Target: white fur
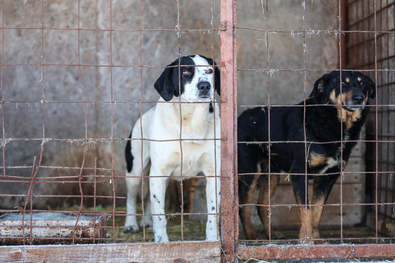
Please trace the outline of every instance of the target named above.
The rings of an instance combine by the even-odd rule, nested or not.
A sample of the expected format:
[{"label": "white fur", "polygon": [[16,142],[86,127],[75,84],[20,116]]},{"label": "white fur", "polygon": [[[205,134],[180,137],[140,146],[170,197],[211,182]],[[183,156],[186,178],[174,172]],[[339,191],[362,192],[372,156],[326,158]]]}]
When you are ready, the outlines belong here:
[{"label": "white fur", "polygon": [[[151,209],[147,203],[146,214],[153,213],[152,219],[155,242],[169,242],[168,236],[166,232],[165,203],[165,193],[168,179],[181,180],[190,176],[194,176],[201,172],[207,177],[206,191],[207,212],[212,213],[207,216],[206,235],[206,240],[218,240],[218,217],[214,214],[219,213],[220,197],[220,182],[221,152],[220,141],[212,139],[219,139],[221,135],[220,126],[219,106],[213,102],[214,112],[209,112],[209,102],[214,100],[214,85],[213,74],[206,74],[207,70],[213,67],[195,67],[195,73],[191,82],[186,84],[184,93],[179,97],[173,97],[168,103],[159,103],[153,108],[144,114],[136,123],[132,132],[132,141],[133,169],[126,180],[128,189],[127,204],[127,216],[125,226],[137,232],[138,228],[135,216],[129,214],[136,214],[136,197],[141,187],[141,174],[149,175],[149,180],[144,180],[144,188],[149,185]],[[211,85],[211,99],[199,98],[197,83],[207,80]],[[193,58],[195,65],[208,65],[207,61],[198,55]],[[151,222],[150,216],[145,216],[145,222],[148,226]],[[179,102],[208,102],[206,103],[188,103],[180,104]],[[141,148],[141,140],[142,136],[145,139]],[[143,191],[146,195],[148,189]],[[159,101],[165,101],[161,97]]]}]

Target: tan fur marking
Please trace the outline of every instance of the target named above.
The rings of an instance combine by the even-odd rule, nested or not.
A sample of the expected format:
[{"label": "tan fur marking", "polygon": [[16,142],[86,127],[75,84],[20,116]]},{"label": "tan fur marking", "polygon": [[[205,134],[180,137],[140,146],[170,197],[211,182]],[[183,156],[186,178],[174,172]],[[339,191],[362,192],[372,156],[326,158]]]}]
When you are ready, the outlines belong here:
[{"label": "tan fur marking", "polygon": [[361,118],[361,114],[362,112],[361,110],[357,110],[357,111],[350,112],[348,111],[346,112],[346,116],[345,121],[344,121],[346,125],[346,129],[348,130],[352,127],[354,122],[355,122]]},{"label": "tan fur marking", "polygon": [[[258,211],[261,221],[264,226],[264,231],[266,236],[269,238],[269,211],[268,207],[269,203],[269,199],[273,196],[279,182],[279,176],[277,175],[271,175],[270,178],[270,196],[269,198],[268,183],[267,181],[262,182],[262,180],[260,180],[259,188],[260,188],[259,192],[258,203],[262,204],[266,206],[260,206],[258,207]],[[273,227],[273,223],[272,223],[271,223],[270,230],[271,237],[277,238],[278,237],[276,232],[274,231]],[[273,218],[272,217],[272,221],[270,222],[273,222]]]},{"label": "tan fur marking", "polygon": [[344,93],[342,95],[342,103],[343,105],[347,105],[347,102],[352,98],[353,94],[352,90],[348,91],[350,92]]},{"label": "tan fur marking", "polygon": [[358,76],[358,81],[361,82],[363,80],[359,77]]},{"label": "tan fur marking", "polygon": [[248,192],[247,203],[249,204],[253,203],[252,202],[253,195],[257,184],[258,178],[259,180],[259,175],[254,175],[254,178],[251,186],[249,191]]},{"label": "tan fur marking", "polygon": [[345,82],[348,83],[349,83],[350,79],[349,81],[349,78],[345,78]]},{"label": "tan fur marking", "polygon": [[310,154],[309,163],[309,167],[316,167],[325,164],[327,161],[327,157],[321,154],[315,153],[316,152],[311,152]]},{"label": "tan fur marking", "polygon": [[330,94],[330,95],[329,97],[332,102],[336,105],[340,105],[340,101],[339,97],[340,96],[336,97],[336,93],[334,89]]},{"label": "tan fur marking", "polygon": [[[258,235],[254,231],[251,219],[251,205],[246,205],[248,206],[244,206],[241,210],[241,215],[244,227],[244,229],[247,240],[251,240],[259,238],[258,237]],[[254,178],[247,195],[247,199],[242,201],[245,204],[251,204],[254,192],[257,185],[257,182],[259,178],[259,175],[254,175]],[[258,166],[258,172],[257,170],[258,174],[260,171],[259,164]],[[243,181],[242,178],[241,181]]]},{"label": "tan fur marking", "polygon": [[313,242],[311,241],[313,238],[313,233],[312,229],[313,219],[312,210],[304,207],[300,207],[301,219],[301,226],[299,236],[300,242],[303,243],[303,241],[308,242]]},{"label": "tan fur marking", "polygon": [[345,127],[347,131],[348,130],[353,126],[353,123],[360,119],[362,111],[360,110],[353,111],[349,111],[343,108],[341,105],[346,105],[347,99],[352,96],[352,93],[350,92],[340,95],[336,97],[335,91],[332,91],[330,95],[330,99],[335,103],[338,114],[338,119],[345,123]]},{"label": "tan fur marking", "polygon": [[189,180],[186,180],[185,183],[185,189],[188,194],[190,202],[189,204],[189,208],[187,210],[189,214],[190,212],[190,215],[186,218],[191,219],[193,211],[193,200],[195,195],[196,189],[198,186],[199,178],[193,178]]},{"label": "tan fur marking", "polygon": [[312,209],[312,215],[313,219],[312,226],[312,231],[313,237],[314,239],[318,239],[320,238],[319,229],[321,219],[323,210],[323,204],[325,203],[325,199],[323,197],[316,200],[315,201],[315,197],[313,197],[313,204],[318,205],[320,206],[313,206]]}]

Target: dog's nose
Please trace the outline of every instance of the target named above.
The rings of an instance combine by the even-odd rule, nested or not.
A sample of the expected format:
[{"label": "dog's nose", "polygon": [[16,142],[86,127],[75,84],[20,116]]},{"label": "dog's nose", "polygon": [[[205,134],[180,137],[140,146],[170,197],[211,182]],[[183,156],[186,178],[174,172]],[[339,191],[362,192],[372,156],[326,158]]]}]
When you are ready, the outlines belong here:
[{"label": "dog's nose", "polygon": [[352,99],[355,104],[362,104],[364,100],[363,96],[361,95],[356,95],[355,97],[354,95]]},{"label": "dog's nose", "polygon": [[197,86],[200,92],[204,93],[208,93],[210,91],[211,87],[210,83],[208,82],[199,82]]}]

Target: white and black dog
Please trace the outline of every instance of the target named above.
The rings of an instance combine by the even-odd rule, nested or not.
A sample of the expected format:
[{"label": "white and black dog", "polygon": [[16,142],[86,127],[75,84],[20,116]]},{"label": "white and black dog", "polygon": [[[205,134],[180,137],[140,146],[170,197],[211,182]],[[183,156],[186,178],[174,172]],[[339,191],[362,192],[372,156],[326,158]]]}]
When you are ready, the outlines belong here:
[{"label": "white and black dog", "polygon": [[[125,225],[125,232],[135,232],[139,230],[136,219],[136,198],[141,190],[142,175],[144,175],[144,197],[150,191],[150,197],[147,202],[145,214],[152,214],[152,220],[150,216],[145,216],[145,224],[149,226],[152,222],[155,242],[168,242],[169,240],[166,230],[167,221],[165,215],[165,195],[168,179],[180,180],[196,175],[201,172],[206,176],[206,197],[208,214],[206,228],[206,240],[218,240],[216,215],[219,211],[220,197],[220,179],[221,151],[219,139],[221,135],[219,105],[214,105],[214,89],[220,95],[220,71],[213,60],[200,55],[191,55],[177,59],[167,67],[154,84],[155,88],[160,95],[159,103],[143,115],[135,124],[125,150],[127,165],[126,181],[128,190],[127,201],[127,215]],[[148,190],[148,181],[149,177],[149,191]]]}]

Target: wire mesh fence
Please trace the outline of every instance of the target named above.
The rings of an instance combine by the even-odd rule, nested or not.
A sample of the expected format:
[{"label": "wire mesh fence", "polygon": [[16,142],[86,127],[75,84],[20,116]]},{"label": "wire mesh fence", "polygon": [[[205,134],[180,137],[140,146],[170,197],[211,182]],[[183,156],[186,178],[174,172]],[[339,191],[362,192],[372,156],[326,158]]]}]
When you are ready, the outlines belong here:
[{"label": "wire mesh fence", "polygon": [[[1,213],[18,214],[22,218],[4,217],[2,244],[8,244],[10,240],[19,244],[64,243],[100,243],[153,241],[152,228],[147,228],[142,223],[142,230],[137,234],[123,233],[126,214],[125,160],[124,151],[132,125],[150,108],[155,107],[159,96],[153,86],[155,81],[172,61],[190,53],[202,53],[219,61],[214,46],[220,41],[217,1],[194,1],[190,3],[150,1],[2,1],[2,11],[2,148]],[[205,240],[203,218],[208,214],[201,210],[194,213],[198,221],[183,221],[193,215],[184,211],[184,188],[182,184],[171,183],[168,192],[176,194],[171,200],[174,211],[167,211],[172,240]],[[50,231],[54,236],[34,232],[37,227],[45,232],[47,226],[40,226],[39,220],[59,220],[50,228],[64,227],[67,235],[58,237],[55,231]],[[143,197],[136,214],[144,219]],[[67,224],[62,226],[62,214],[74,216]],[[194,187],[199,195],[203,195],[204,181]],[[197,11],[193,20],[186,19],[193,6]],[[94,231],[90,234],[78,232],[79,228]],[[212,111],[219,113],[219,106],[215,103]],[[212,147],[222,139],[217,134]],[[184,228],[188,229],[189,237],[184,237]],[[172,138],[181,143],[185,139]],[[181,100],[177,105],[188,105]],[[48,217],[39,217],[45,212]],[[7,224],[13,224],[10,230]],[[201,19],[197,24],[198,14]]]},{"label": "wire mesh fence", "polygon": [[[253,21],[244,15],[239,15],[237,29],[238,41],[259,47],[254,67],[239,58],[247,53],[241,44],[238,53],[238,88],[239,92],[238,113],[245,112],[239,119],[238,136],[239,207],[241,219],[238,256],[243,259],[254,258],[266,259],[303,258],[308,252],[313,257],[330,257],[331,244],[370,244],[387,256],[391,246],[383,245],[393,242],[393,194],[392,137],[393,130],[391,110],[393,102],[392,79],[393,50],[394,42],[393,1],[302,1],[298,7],[282,1],[261,1],[261,3],[238,2],[238,12],[245,5],[250,5],[261,22]],[[326,179],[337,174],[324,169],[314,173],[313,165],[317,165],[311,155],[315,144],[340,144],[346,155],[345,146],[349,137],[332,138],[330,131],[334,124],[328,115],[322,114],[326,122],[325,126],[326,135],[315,142],[311,122],[316,120],[311,113],[311,99],[314,95],[314,82],[325,74],[334,71],[340,71],[344,82],[348,82],[347,72],[358,71],[370,77],[375,84],[374,88],[377,93],[366,107],[371,109],[366,125],[361,131],[361,136],[355,139],[356,144],[349,159],[338,165],[341,173],[328,198],[320,201],[315,195],[322,196],[323,189],[318,183],[309,181],[314,174],[317,181],[323,180],[319,174],[326,172]],[[368,255],[367,247],[361,246],[361,250],[351,252],[347,249],[343,251],[336,246],[342,257]],[[306,166],[298,172],[294,172],[299,160],[292,155],[298,145],[302,145],[299,152],[301,162]],[[240,82],[250,79],[252,75],[261,80],[240,91]],[[302,243],[323,244],[315,249],[287,246]],[[301,199],[309,199],[309,204],[297,200],[299,192],[309,188]],[[325,11],[325,23],[316,22],[323,18],[317,11],[318,6]],[[338,128],[339,134],[348,132],[347,123]],[[278,245],[276,249],[258,247],[267,244]],[[299,128],[305,132],[299,139],[295,139]],[[284,48],[293,57],[279,55]],[[295,184],[299,177],[304,177],[303,183]],[[286,22],[279,21],[279,17],[289,17]],[[252,34],[256,41],[245,41]],[[246,99],[249,93],[254,94],[254,99]],[[288,166],[288,159],[292,159],[292,165]],[[252,111],[245,110],[253,107],[258,107]],[[302,107],[300,116],[295,114]],[[321,152],[320,158],[329,153]],[[282,152],[282,148],[289,152]],[[329,106],[325,103],[320,106]]]},{"label": "wire mesh fence", "polygon": [[[141,152],[149,152],[142,143],[178,145],[180,149],[178,158],[181,181],[167,180],[165,213],[169,240],[180,242],[172,248],[176,251],[202,252],[208,255],[219,253],[206,236],[206,218],[214,216],[218,229],[214,234],[220,241],[223,260],[274,259],[338,257],[360,257],[393,256],[395,190],[394,175],[394,1],[360,0],[290,0],[236,1],[228,0],[150,1],[11,1],[3,0],[1,4],[2,34],[1,110],[2,120],[0,198],[0,244],[7,245],[106,243],[109,249],[128,252],[112,243],[129,243],[142,253],[152,250],[155,237],[149,215],[161,217],[145,205],[155,193],[145,188],[152,183],[144,170],[138,176],[126,174],[125,147],[128,143],[140,142]],[[346,145],[348,138],[344,137],[334,140],[310,141],[304,128],[309,122],[306,114],[312,106],[299,102],[308,100],[317,79],[334,70],[341,71],[340,75],[356,70],[369,77],[374,83],[375,98],[364,108],[370,108],[369,116],[347,163],[337,162],[341,172],[326,203],[306,204],[295,200],[291,178],[305,178],[299,189],[310,189],[305,198],[312,197],[313,183],[309,182],[310,148],[331,144]],[[182,76],[185,65],[197,71],[209,67],[221,69],[221,95],[204,102],[186,102],[180,96],[170,102],[180,109],[178,118],[190,105],[205,105],[217,115],[221,110],[221,121],[214,120],[214,137],[197,139],[201,144],[207,142],[220,160],[214,159],[214,173],[203,178],[202,174],[189,174],[189,164],[183,162],[190,154],[187,149],[190,138],[185,137],[187,121],[180,117],[176,123],[178,137],[152,138],[141,128],[138,137],[127,138],[135,124],[143,125],[143,115],[152,108],[169,102],[160,101],[154,83],[166,69],[173,69],[178,73],[179,95],[182,91]],[[288,138],[276,139],[272,133],[267,140],[244,141],[237,138],[237,116],[252,106],[274,113],[279,109],[302,112],[300,123],[303,139]],[[304,169],[300,171],[277,171],[272,162],[277,158],[274,147],[280,145],[300,145]],[[240,171],[240,145],[259,145],[270,150],[267,158],[253,173]],[[206,179],[221,177],[221,181],[214,184],[215,191],[221,189],[221,205],[208,212]],[[136,178],[142,181],[138,188],[136,210],[127,210],[127,178]],[[308,239],[309,211],[316,209],[315,218],[323,210],[318,236]],[[218,63],[183,65],[181,58],[189,54],[201,54]],[[247,200],[239,203],[241,181],[249,176],[254,179],[248,183]],[[130,231],[125,224],[126,216],[137,216],[139,231]],[[116,257],[99,246],[94,246],[101,253]],[[279,123],[278,116],[270,115],[272,125]],[[301,241],[324,245],[298,246]],[[337,133],[349,130],[346,122]],[[157,178],[175,179],[164,173]],[[329,171],[323,178],[340,173]],[[243,212],[251,219],[246,225]],[[143,163],[143,155],[134,157]],[[194,245],[185,241],[202,241]],[[154,253],[165,253],[169,247]],[[265,191],[269,198],[258,195]],[[220,257],[210,257],[215,262]]]},{"label": "wire mesh fence", "polygon": [[[394,129],[393,124],[393,106],[394,102],[393,83],[394,76],[393,67],[393,55],[394,37],[393,33],[394,24],[393,20],[394,8],[394,2],[390,1],[377,3],[375,6],[370,3],[366,3],[358,1],[348,3],[351,16],[348,23],[350,30],[357,31],[376,31],[376,35],[369,32],[357,34],[355,33],[349,37],[350,63],[350,67],[369,70],[377,70],[369,73],[373,77],[377,77],[377,90],[378,94],[376,106],[368,121],[367,130],[367,152],[366,156],[367,162],[367,192],[368,200],[375,205],[368,209],[368,218],[370,226],[377,231],[377,235],[382,233],[393,237],[393,232],[392,228],[394,215],[394,183],[392,178],[394,169],[393,162],[394,158],[393,145],[394,147],[393,133]],[[365,56],[356,56],[363,50]],[[388,224],[389,228],[383,227],[383,223]]]}]

